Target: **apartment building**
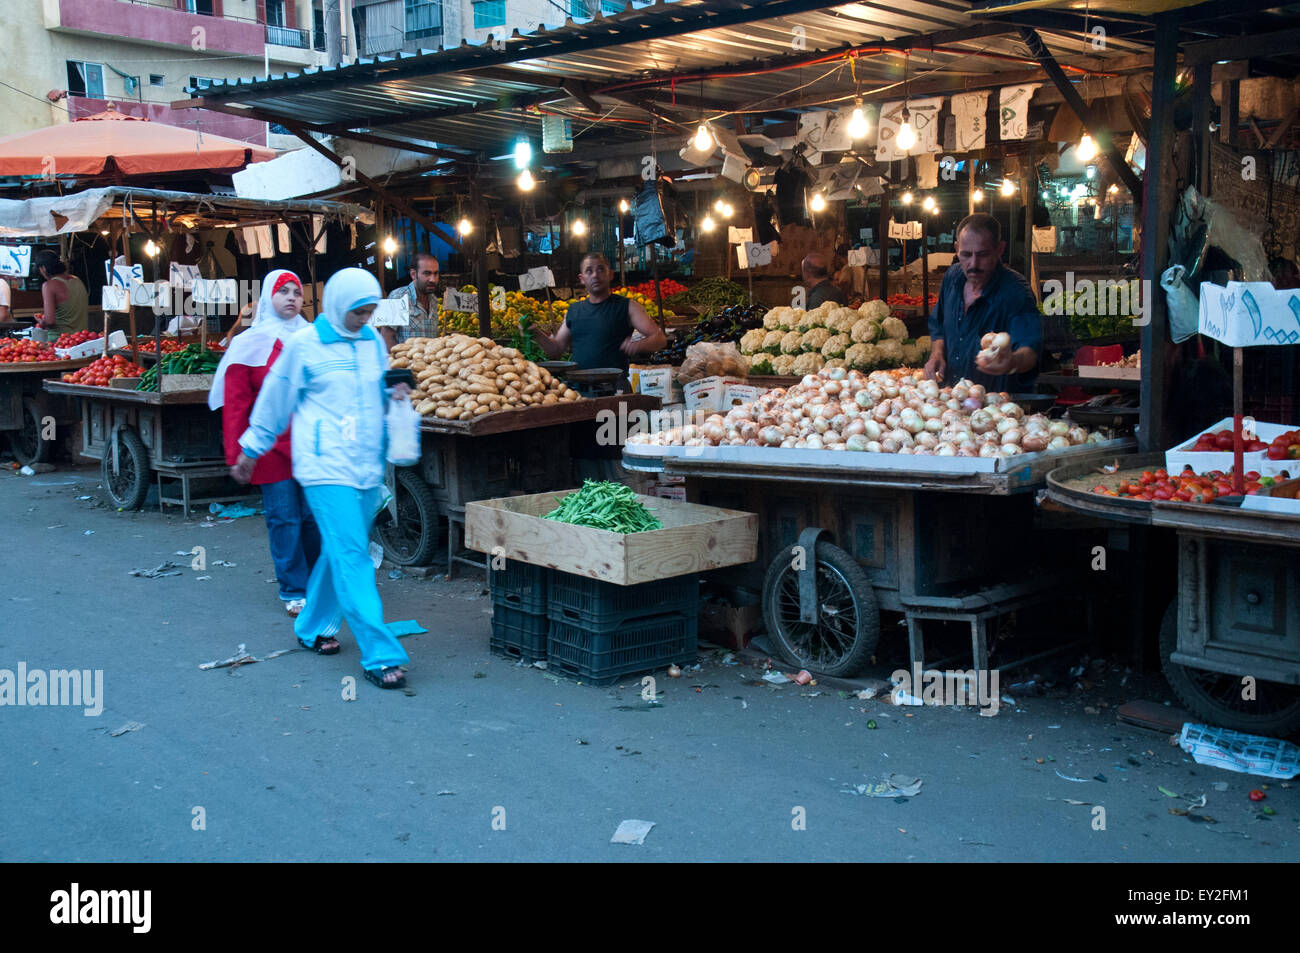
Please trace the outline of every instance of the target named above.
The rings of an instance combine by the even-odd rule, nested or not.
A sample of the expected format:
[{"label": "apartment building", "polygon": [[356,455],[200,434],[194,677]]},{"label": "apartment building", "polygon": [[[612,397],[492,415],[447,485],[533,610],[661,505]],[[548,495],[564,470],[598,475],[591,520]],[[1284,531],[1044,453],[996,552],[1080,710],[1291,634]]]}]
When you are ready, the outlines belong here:
[{"label": "apartment building", "polygon": [[[325,63],[324,0],[6,0],[3,39],[5,86],[0,86],[0,134],[23,132],[102,111],[109,100],[122,112],[189,128],[197,122],[201,131],[279,148],[296,148],[301,142],[251,119],[202,110],[171,110],[170,103],[187,97],[186,88],[216,80],[292,71]],[[348,36],[348,52],[355,54],[354,37]]]},{"label": "apartment building", "polygon": [[556,26],[571,18],[587,18],[621,12],[627,5],[626,0],[352,0],[355,25],[361,55],[373,55],[459,45],[462,39],[480,43],[492,36],[507,35],[516,29],[522,32],[535,30],[541,25]]}]

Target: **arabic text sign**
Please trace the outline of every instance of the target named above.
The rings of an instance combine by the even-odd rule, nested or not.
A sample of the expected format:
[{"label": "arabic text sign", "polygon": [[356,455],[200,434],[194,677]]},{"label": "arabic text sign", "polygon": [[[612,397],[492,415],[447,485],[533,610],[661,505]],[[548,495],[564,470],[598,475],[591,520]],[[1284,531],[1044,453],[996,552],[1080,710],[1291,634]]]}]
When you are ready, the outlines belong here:
[{"label": "arabic text sign", "polygon": [[191,291],[195,280],[201,278],[198,265],[189,265],[170,263],[169,278],[171,286],[178,286],[187,291]]},{"label": "arabic text sign", "polygon": [[398,326],[405,327],[409,325],[409,299],[404,296],[399,298],[381,300],[376,307],[371,323],[377,327],[389,327]]},{"label": "arabic text sign", "polygon": [[904,222],[891,221],[889,224],[888,237],[892,239],[909,240],[920,239],[922,234],[922,225],[920,221]]},{"label": "arabic text sign", "polygon": [[733,226],[728,226],[728,242],[731,244],[740,244],[753,241],[752,228],[740,228]]},{"label": "arabic text sign", "polygon": [[230,305],[236,303],[238,294],[236,279],[207,279],[197,278],[193,280],[192,291],[193,302],[200,304],[219,304]]},{"label": "arabic text sign", "polygon": [[1200,287],[1199,332],[1233,347],[1272,345],[1290,345],[1300,343],[1300,290],[1278,290],[1266,282],[1229,282],[1226,287],[1203,281]]},{"label": "arabic text sign", "polygon": [[0,247],[0,275],[19,277],[27,277],[30,269],[30,261],[32,249],[30,245],[6,246]]},{"label": "arabic text sign", "polygon": [[746,242],[744,246],[748,266],[755,266],[770,265],[772,261],[772,250],[769,244],[762,243]]},{"label": "arabic text sign", "polygon": [[548,287],[554,287],[555,283],[554,275],[549,267],[541,266],[530,269],[519,276],[520,290],[526,292]]},{"label": "arabic text sign", "polygon": [[122,265],[114,265],[106,259],[105,264],[106,285],[124,288],[129,288],[133,282],[143,282],[143,270],[142,265],[138,263],[130,266]]},{"label": "arabic text sign", "polygon": [[457,312],[474,313],[478,311],[478,298],[476,294],[464,293],[454,289],[448,289],[444,296],[444,309]]},{"label": "arabic text sign", "polygon": [[118,286],[105,285],[102,290],[102,311],[124,312],[128,310],[126,289]]}]

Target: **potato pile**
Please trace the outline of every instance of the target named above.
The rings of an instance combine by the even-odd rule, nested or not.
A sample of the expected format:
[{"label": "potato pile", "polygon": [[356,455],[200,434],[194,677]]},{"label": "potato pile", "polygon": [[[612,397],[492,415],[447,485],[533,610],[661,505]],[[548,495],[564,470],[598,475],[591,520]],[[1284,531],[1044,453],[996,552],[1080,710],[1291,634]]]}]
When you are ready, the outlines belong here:
[{"label": "potato pile", "polygon": [[418,383],[411,400],[420,414],[450,420],[466,420],[493,412],[576,401],[581,396],[543,369],[527,360],[514,348],[500,346],[490,339],[455,334],[436,338],[413,338],[398,344],[391,350],[391,365],[395,368],[410,367]]}]

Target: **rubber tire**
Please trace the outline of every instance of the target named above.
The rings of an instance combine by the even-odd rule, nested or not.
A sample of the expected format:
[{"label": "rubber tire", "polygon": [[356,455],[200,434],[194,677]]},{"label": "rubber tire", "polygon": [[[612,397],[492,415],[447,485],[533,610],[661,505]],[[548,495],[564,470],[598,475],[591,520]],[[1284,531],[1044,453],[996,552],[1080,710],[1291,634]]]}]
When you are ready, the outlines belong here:
[{"label": "rubber tire", "polygon": [[1191,675],[1187,667],[1174,662],[1170,658],[1177,646],[1177,599],[1166,610],[1160,629],[1159,643],[1162,671],[1173,693],[1184,706],[1211,725],[1248,733],[1276,737],[1285,737],[1300,727],[1300,690],[1293,686],[1263,681],[1257,682],[1256,693],[1283,690],[1294,694],[1294,702],[1280,711],[1262,715],[1253,715],[1238,709],[1225,707],[1221,702],[1210,697]]},{"label": "rubber tire", "polygon": [[791,566],[789,548],[784,548],[769,566],[764,579],[762,603],[764,621],[774,649],[788,664],[816,674],[845,677],[857,674],[869,663],[878,642],[880,625],[879,609],[872,585],[860,565],[844,550],[828,542],[821,541],[816,544],[816,561],[820,572],[823,565],[838,573],[847,585],[854,602],[857,619],[854,641],[847,654],[838,663],[817,667],[811,659],[801,658],[787,641],[777,622],[778,587],[783,576],[796,573]]},{"label": "rubber tire", "polygon": [[[45,415],[37,401],[29,397],[25,397],[22,402],[23,428],[9,432],[8,438],[11,452],[20,465],[29,465],[47,461],[51,453],[53,441],[41,440],[42,420]],[[27,438],[35,434],[35,452],[30,452],[31,441]]]},{"label": "rubber tire", "polygon": [[[396,525],[377,526],[374,533],[384,550],[387,559],[399,566],[422,566],[431,565],[442,544],[445,545],[445,523],[431,490],[419,474],[411,468],[398,468],[395,473],[395,485],[394,496],[399,518]],[[414,543],[398,537],[394,531],[401,527],[403,514],[416,518],[418,536],[412,535]]]},{"label": "rubber tire", "polygon": [[[104,489],[110,500],[119,510],[136,510],[142,506],[149,490],[151,469],[148,452],[138,434],[132,429],[117,430],[115,439],[120,440],[119,455],[119,467],[128,466],[133,469],[126,482],[115,492],[113,488],[114,481],[111,474],[112,458],[112,447],[111,442],[106,446],[101,463],[101,475]],[[119,469],[119,481],[123,478]]]}]

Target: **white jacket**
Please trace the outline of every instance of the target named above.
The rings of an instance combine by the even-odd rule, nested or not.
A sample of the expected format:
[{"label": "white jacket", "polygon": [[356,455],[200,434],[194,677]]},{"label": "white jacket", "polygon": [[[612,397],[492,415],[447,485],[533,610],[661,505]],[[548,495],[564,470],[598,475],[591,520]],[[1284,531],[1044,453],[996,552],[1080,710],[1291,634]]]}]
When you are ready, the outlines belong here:
[{"label": "white jacket", "polygon": [[279,435],[292,423],[292,458],[294,478],[304,485],[343,485],[365,490],[379,486],[384,480],[386,446],[384,374],[390,364],[383,340],[367,325],[356,339],[343,338],[322,316],[310,327],[286,340],[282,354],[268,372],[250,417],[250,426],[238,441],[246,456],[255,459],[271,449]]}]

